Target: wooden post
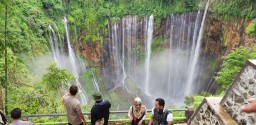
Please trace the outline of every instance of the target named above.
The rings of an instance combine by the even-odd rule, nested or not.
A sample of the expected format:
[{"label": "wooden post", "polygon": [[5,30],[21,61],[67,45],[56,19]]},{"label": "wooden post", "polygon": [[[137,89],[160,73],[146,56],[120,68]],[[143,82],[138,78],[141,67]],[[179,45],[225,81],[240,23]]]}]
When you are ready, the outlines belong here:
[{"label": "wooden post", "polygon": [[194,110],[192,106],[188,106],[186,112],[185,110],[186,122],[188,122],[188,121],[194,113]]}]

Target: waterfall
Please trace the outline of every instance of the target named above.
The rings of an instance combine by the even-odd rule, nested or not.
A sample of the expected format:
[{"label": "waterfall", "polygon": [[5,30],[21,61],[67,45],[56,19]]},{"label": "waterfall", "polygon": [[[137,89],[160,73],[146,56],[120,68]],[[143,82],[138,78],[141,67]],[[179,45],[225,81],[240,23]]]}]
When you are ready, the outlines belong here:
[{"label": "waterfall", "polygon": [[61,37],[59,33],[59,30],[55,22],[54,21],[54,25],[57,30],[58,37],[60,42],[60,44],[59,47],[60,45],[59,51],[60,49],[60,53],[64,53],[63,48],[62,49],[63,43]]},{"label": "waterfall", "polygon": [[[192,39],[197,39],[197,35],[199,31],[198,28],[200,25],[200,20],[202,16],[201,11],[197,12],[193,12],[180,14],[174,14],[167,18],[169,19],[166,26],[169,28],[169,31],[166,31],[166,35],[169,40],[169,45],[166,49],[162,55],[153,60],[159,60],[158,68],[154,68],[154,73],[150,76],[159,78],[156,80],[151,78],[151,86],[159,89],[156,90],[162,90],[159,92],[155,92],[155,96],[160,96],[168,99],[175,103],[182,102],[184,95],[184,93],[188,76],[188,71],[190,63],[190,59],[192,55],[191,53],[194,51],[194,47],[193,47],[196,41]],[[162,95],[166,92],[167,94]]]},{"label": "waterfall", "polygon": [[201,21],[201,26],[199,31],[199,35],[197,39],[195,51],[193,55],[193,57],[191,65],[189,69],[189,73],[187,83],[185,94],[186,95],[190,95],[194,93],[193,91],[195,88],[193,86],[194,81],[196,72],[197,70],[197,68],[199,57],[201,46],[201,42],[203,34],[205,20],[209,4],[209,0],[208,1],[206,5],[204,13],[202,23]]},{"label": "waterfall", "polygon": [[71,46],[69,36],[68,28],[67,23],[68,21],[65,16],[64,21],[64,25],[66,33],[66,37],[68,48],[69,59],[71,64],[72,74],[76,77],[76,81],[80,92],[81,102],[83,104],[87,103],[87,98],[85,90],[83,88],[80,83],[78,79],[79,79],[79,75],[76,65],[75,54]]},{"label": "waterfall", "polygon": [[68,19],[64,18],[64,24],[66,33],[66,37],[68,48],[68,52],[69,58],[72,68],[72,72],[76,78],[80,77],[78,75],[78,73],[75,60],[75,54],[71,46],[70,41],[68,29],[67,24],[67,20]]},{"label": "waterfall", "polygon": [[57,41],[55,32],[51,26],[50,24],[49,27],[50,31],[51,29],[52,35],[50,35],[50,39],[51,47],[53,53],[54,61],[58,64],[56,65],[61,66],[60,61],[60,52]]},{"label": "waterfall", "polygon": [[[163,46],[162,50],[158,50],[158,52],[151,55],[151,49],[153,38],[153,16],[147,17],[141,19],[135,16],[127,16],[122,18],[122,20],[113,23],[109,19],[109,38],[104,41],[102,61],[103,66],[102,70],[104,79],[108,90],[112,91],[118,87],[126,88],[125,83],[134,83],[138,89],[142,90],[138,95],[155,98],[160,97],[165,98],[167,103],[182,104],[184,96],[199,92],[201,83],[207,83],[207,81],[210,76],[206,73],[209,69],[204,67],[209,67],[210,64],[206,64],[203,58],[205,53],[199,49],[204,49],[201,45],[201,40],[203,35],[203,31],[208,3],[204,13],[200,11],[187,13],[173,14],[166,18],[167,21],[161,24],[161,26],[165,26],[163,37],[159,37],[159,33],[161,35],[161,31],[156,33],[159,39],[154,39],[154,46]],[[126,82],[127,78],[130,81]]]},{"label": "waterfall", "polygon": [[148,94],[149,94],[149,85],[150,69],[150,60],[151,52],[151,48],[153,33],[153,16],[152,14],[149,18],[149,20],[146,20],[146,24],[145,31],[148,31],[144,33],[147,33],[143,36],[146,36],[145,43],[146,47],[144,48],[146,48],[146,52],[145,67],[145,75],[146,73],[145,80],[145,93]]},{"label": "waterfall", "polygon": [[104,77],[104,80],[106,83],[108,90],[111,91],[117,88],[117,87],[121,87],[125,89],[127,89],[125,82],[126,79],[134,79],[135,75],[135,68],[137,55],[135,50],[137,42],[137,17],[135,16],[127,16],[123,18],[122,19],[122,20],[118,22],[113,24],[109,21],[109,30],[110,41],[104,42],[103,61],[103,69],[102,69]]},{"label": "waterfall", "polygon": [[92,71],[93,79],[92,77],[92,82],[94,86],[95,90],[99,92],[100,91],[97,80],[96,79],[94,71]]},{"label": "waterfall", "polygon": [[78,56],[78,60],[82,71],[85,71],[86,69],[86,67],[82,59]]}]

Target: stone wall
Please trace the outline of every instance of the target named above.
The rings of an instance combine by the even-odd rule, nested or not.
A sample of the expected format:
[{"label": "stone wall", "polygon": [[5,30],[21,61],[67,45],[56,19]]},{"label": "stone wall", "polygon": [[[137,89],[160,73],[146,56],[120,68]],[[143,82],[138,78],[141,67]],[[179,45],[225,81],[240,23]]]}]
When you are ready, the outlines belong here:
[{"label": "stone wall", "polygon": [[256,113],[253,113],[249,114],[240,112],[240,110],[241,106],[247,103],[249,98],[255,98],[256,88],[256,60],[249,60],[241,71],[234,80],[233,83],[220,103],[223,107],[233,118],[239,125],[241,124],[242,125],[244,124],[249,125],[255,125],[256,123]]},{"label": "stone wall", "polygon": [[208,97],[204,99],[204,100],[191,118],[188,123],[188,124],[193,125],[237,125],[237,124],[233,119],[224,109],[219,103],[221,102],[222,98],[223,97]]},{"label": "stone wall", "polygon": [[216,124],[221,125],[219,124],[230,125],[256,125],[256,113],[251,113],[249,114],[240,112],[240,107],[248,103],[248,99],[251,98],[256,98],[256,60],[248,60],[243,68],[233,81],[231,86],[230,87],[227,91],[224,97],[220,100],[220,98],[214,97],[209,98],[209,97],[205,98],[188,123],[192,125],[207,125]]},{"label": "stone wall", "polygon": [[204,104],[203,102],[203,104],[200,108],[199,112],[197,113],[196,114],[192,120],[190,124],[193,125],[223,125],[223,123],[219,118],[219,116],[218,118],[210,107],[206,102],[206,100]]}]

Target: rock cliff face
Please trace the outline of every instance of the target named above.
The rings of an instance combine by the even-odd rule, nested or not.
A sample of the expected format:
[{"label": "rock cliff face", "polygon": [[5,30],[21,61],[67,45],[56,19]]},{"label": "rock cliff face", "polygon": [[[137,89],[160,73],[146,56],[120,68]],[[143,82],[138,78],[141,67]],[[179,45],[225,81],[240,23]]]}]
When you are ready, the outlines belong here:
[{"label": "rock cliff face", "polygon": [[[255,36],[250,36],[245,33],[245,29],[249,24],[249,22],[244,22],[243,20],[237,21],[224,21],[219,19],[213,15],[208,13],[208,17],[206,27],[206,33],[204,38],[205,39],[203,40],[208,42],[204,42],[202,48],[204,48],[204,52],[208,53],[208,55],[212,56],[216,56],[220,58],[223,55],[225,55],[235,48],[241,46],[241,45],[246,46],[252,46],[256,41]],[[100,43],[100,41],[93,41],[89,40],[89,41],[78,40],[75,44],[75,47],[81,54],[83,56],[94,66],[99,66],[101,65],[102,53],[102,47]],[[164,38],[164,31],[166,30],[164,24],[166,24],[166,20],[163,19],[160,26],[159,27],[155,27],[154,32],[155,36],[163,36]],[[110,38],[106,37],[105,38],[104,42],[108,42]],[[143,34],[139,34],[138,38],[143,38]]]},{"label": "rock cliff face", "polygon": [[218,54],[225,55],[229,53],[235,48],[241,46],[245,46],[249,47],[253,46],[256,42],[255,36],[249,36],[249,35],[245,33],[245,28],[249,25],[250,21],[246,22],[244,20],[232,21],[225,21],[218,19],[218,17],[213,16],[215,15],[210,14],[207,21],[208,23],[207,30],[207,34],[206,38],[208,43],[209,43],[208,47],[206,48],[211,54],[215,54],[220,55]]},{"label": "rock cliff face", "polygon": [[216,18],[212,15],[208,15],[208,18],[206,26],[206,33],[205,38],[207,42],[205,43],[207,43],[204,51],[208,53],[210,55],[214,56],[218,56],[222,55],[223,51],[222,48],[224,48],[224,44],[222,43],[223,35],[223,26],[221,22]]},{"label": "rock cliff face", "polygon": [[[218,71],[223,60],[223,55],[226,55],[232,51],[233,49],[242,45],[245,46],[252,46],[256,41],[255,37],[247,35],[245,32],[245,28],[248,26],[248,22],[242,20],[238,21],[224,21],[213,15],[209,13],[206,22],[205,26],[204,35],[201,47],[201,56],[203,56],[206,63],[204,66],[206,71],[210,71],[213,72],[213,70]],[[117,70],[116,65],[113,60],[118,60],[116,56],[113,55],[113,53],[109,53],[110,50],[114,50],[116,48],[108,46],[112,44],[113,36],[111,35],[113,31],[110,29],[108,36],[104,36],[103,44],[99,41],[93,41],[91,40],[85,41],[81,39],[75,42],[74,48],[76,49],[76,52],[83,56],[90,64],[90,66],[100,67],[103,68],[103,64],[109,66],[104,70],[108,70],[108,74],[111,76],[116,76],[117,74],[113,71]],[[125,55],[125,65],[135,65],[132,63],[127,62],[128,58],[133,57],[136,63],[141,63],[137,60],[139,57],[143,57],[144,47],[145,46],[144,39],[144,27],[141,26],[143,22],[139,21],[141,19],[132,18],[130,24],[137,23],[137,29],[135,30],[131,29],[131,34],[136,36],[133,38],[125,38],[128,36],[121,36],[117,39],[128,39],[131,41],[129,45],[136,46],[130,49],[126,48],[128,42],[125,42],[124,46],[125,46],[124,50],[127,51],[136,51],[135,54],[129,56]],[[169,35],[166,35],[172,24],[170,22],[171,16],[165,19],[162,19],[160,25],[154,25],[154,38],[158,37],[159,38],[163,39],[162,43],[157,46],[159,47],[166,48],[170,47],[170,43],[168,39]],[[123,22],[124,23],[128,23],[126,22],[119,21],[121,25],[117,27],[122,28]],[[206,75],[202,81],[207,81],[208,77]],[[204,87],[198,89],[202,90],[205,89],[206,85],[200,85]],[[134,43],[136,40],[141,42],[136,45]],[[122,29],[116,33],[121,35]],[[179,32],[178,29],[174,29],[174,32]],[[125,68],[128,70],[134,70],[131,68]],[[124,28],[125,33],[127,29],[128,28]],[[123,51],[118,51],[118,53],[122,53]],[[182,15],[183,14],[178,14],[174,16]],[[87,34],[81,33],[85,36]],[[118,43],[119,46],[123,44]],[[106,63],[106,57],[108,61]],[[213,66],[209,64],[215,64]],[[101,74],[103,78],[103,73],[101,73]],[[213,73],[209,75],[214,75]],[[137,54],[143,54],[141,55]]]},{"label": "rock cliff face", "polygon": [[80,40],[75,43],[74,47],[81,55],[82,56],[93,66],[97,66],[95,67],[101,66],[102,50],[102,46],[100,45],[100,41],[86,41]]}]

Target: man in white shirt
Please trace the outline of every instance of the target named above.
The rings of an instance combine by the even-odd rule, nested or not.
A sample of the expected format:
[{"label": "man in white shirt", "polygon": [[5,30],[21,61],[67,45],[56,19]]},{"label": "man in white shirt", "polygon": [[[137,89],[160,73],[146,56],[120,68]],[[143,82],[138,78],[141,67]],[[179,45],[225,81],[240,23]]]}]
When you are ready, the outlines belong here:
[{"label": "man in white shirt", "polygon": [[11,116],[13,120],[13,122],[8,125],[33,125],[33,123],[29,121],[24,121],[20,120],[22,112],[21,113],[21,109],[17,108],[13,109],[11,112]]},{"label": "man in white shirt", "polygon": [[166,109],[164,107],[165,103],[164,99],[160,98],[157,98],[155,101],[155,106],[152,110],[152,115],[148,125],[172,125],[173,117],[172,113],[171,113]]}]

